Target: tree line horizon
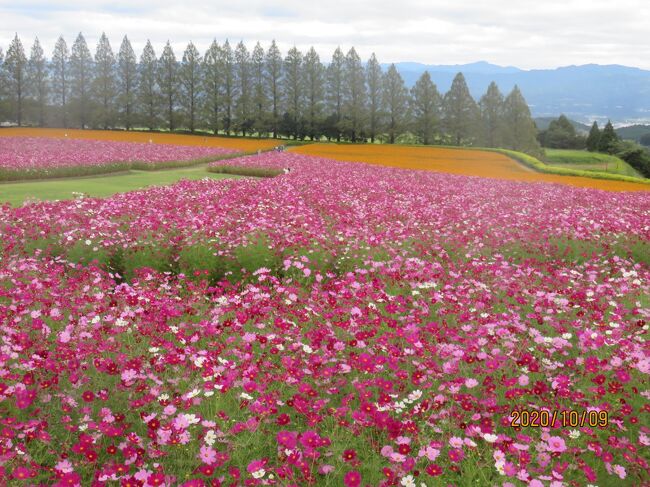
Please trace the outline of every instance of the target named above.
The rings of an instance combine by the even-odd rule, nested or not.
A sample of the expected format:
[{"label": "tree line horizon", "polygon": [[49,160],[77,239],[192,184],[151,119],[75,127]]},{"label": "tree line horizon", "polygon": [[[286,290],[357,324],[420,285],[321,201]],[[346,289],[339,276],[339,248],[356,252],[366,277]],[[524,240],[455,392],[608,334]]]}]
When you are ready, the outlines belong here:
[{"label": "tree line horizon", "polygon": [[525,99],[517,86],[505,97],[493,81],[478,102],[471,96],[462,72],[456,75],[448,92],[441,94],[427,72],[423,73],[412,88],[408,89],[394,64],[383,70],[374,53],[364,65],[353,46],[346,54],[337,46],[328,65],[322,62],[313,46],[304,54],[294,46],[283,57],[274,39],[266,50],[258,42],[250,52],[242,40],[233,48],[227,39],[221,46],[215,39],[202,56],[190,40],[179,60],[168,40],[159,57],[148,39],[138,60],[127,35],[122,41],[116,55],[105,33],[100,37],[93,57],[83,34],[79,33],[70,50],[63,36],[59,37],[48,61],[37,37],[28,57],[17,33],[4,54],[0,46],[0,119],[23,125],[89,128],[205,131],[229,135],[285,137],[304,140],[369,141],[502,147],[538,154],[537,130]]}]

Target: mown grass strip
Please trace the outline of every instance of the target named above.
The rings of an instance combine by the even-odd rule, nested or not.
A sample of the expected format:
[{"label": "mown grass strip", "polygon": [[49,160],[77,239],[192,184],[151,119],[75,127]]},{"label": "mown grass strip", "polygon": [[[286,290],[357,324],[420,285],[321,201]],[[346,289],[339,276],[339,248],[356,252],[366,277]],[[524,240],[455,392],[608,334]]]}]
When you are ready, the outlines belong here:
[{"label": "mown grass strip", "polygon": [[208,173],[204,165],[195,167],[179,168],[157,171],[139,171],[135,170],[109,174],[103,174],[85,177],[50,179],[35,181],[7,182],[0,185],[0,205],[7,203],[13,206],[19,206],[26,201],[41,200],[60,200],[73,199],[83,193],[90,197],[106,197],[114,194],[137,190],[152,186],[168,185],[183,179],[188,180],[196,180],[206,178],[216,179],[237,178],[233,175]]},{"label": "mown grass strip", "polygon": [[606,173],[597,171],[590,171],[550,166],[542,162],[533,156],[512,150],[504,149],[488,148],[483,150],[495,152],[503,154],[540,173],[568,176],[575,176],[596,179],[605,179],[617,181],[629,182],[650,185],[650,179]]}]

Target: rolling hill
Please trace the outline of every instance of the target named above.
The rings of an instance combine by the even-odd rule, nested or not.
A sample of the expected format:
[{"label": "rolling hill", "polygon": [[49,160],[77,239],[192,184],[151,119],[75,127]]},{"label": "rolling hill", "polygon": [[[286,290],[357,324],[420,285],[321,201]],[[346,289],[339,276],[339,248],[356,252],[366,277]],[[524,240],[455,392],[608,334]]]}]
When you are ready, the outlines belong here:
[{"label": "rolling hill", "polygon": [[520,87],[535,117],[556,117],[562,113],[579,122],[588,123],[594,120],[605,122],[609,119],[617,125],[650,122],[650,71],[618,65],[593,65],[569,66],[552,69],[521,70],[515,67],[502,67],[485,62],[457,65],[430,65],[408,62],[399,62],[396,66],[408,86],[412,86],[420,75],[427,69],[440,92],[448,91],[456,72],[463,72],[473,97],[479,98],[486,90],[491,81],[496,81],[503,92],[508,92],[516,83]]}]

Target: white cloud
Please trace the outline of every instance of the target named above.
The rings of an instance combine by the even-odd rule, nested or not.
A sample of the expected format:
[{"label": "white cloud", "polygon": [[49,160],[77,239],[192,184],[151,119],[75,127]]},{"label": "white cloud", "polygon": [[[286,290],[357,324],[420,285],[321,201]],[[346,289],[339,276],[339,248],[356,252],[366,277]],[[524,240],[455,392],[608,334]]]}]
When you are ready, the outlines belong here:
[{"label": "white cloud", "polygon": [[532,68],[554,67],[571,64],[624,64],[650,69],[650,12],[644,0],[550,0],[544,1],[480,0],[453,4],[447,0],[403,0],[398,2],[382,0],[307,2],[294,0],[237,2],[182,3],[165,0],[122,1],[90,0],[78,3],[53,0],[0,0],[0,45],[5,49],[16,31],[28,49],[37,34],[49,54],[57,37],[62,33],[70,45],[79,31],[83,31],[92,48],[101,32],[105,30],[116,50],[123,35],[127,34],[139,52],[149,37],[159,53],[165,41],[170,38],[179,58],[188,41],[192,40],[200,49],[205,49],[214,37],[220,42],[229,38],[233,44],[243,39],[250,48],[259,40],[265,47],[275,38],[284,52],[295,43],[303,51],[313,44],[325,61],[338,44],[345,50],[354,45],[364,59],[374,51],[382,62],[417,61],[429,64],[453,64],[484,60],[498,64]]}]

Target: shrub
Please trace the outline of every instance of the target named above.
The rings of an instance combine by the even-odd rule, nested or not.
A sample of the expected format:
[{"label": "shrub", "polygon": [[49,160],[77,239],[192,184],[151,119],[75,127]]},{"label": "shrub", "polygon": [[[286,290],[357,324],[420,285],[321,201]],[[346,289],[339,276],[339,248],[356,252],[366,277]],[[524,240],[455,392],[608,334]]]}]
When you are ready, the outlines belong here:
[{"label": "shrub", "polygon": [[157,245],[152,242],[147,242],[140,246],[125,250],[123,254],[123,272],[125,280],[130,281],[136,276],[136,270],[147,268],[160,272],[172,272],[174,269],[171,249]]},{"label": "shrub", "polygon": [[279,258],[270,247],[268,238],[264,235],[255,237],[248,245],[237,247],[234,251],[234,255],[238,266],[247,272],[251,273],[261,268],[266,268],[274,273],[278,271],[281,263]]},{"label": "shrub", "polygon": [[227,263],[223,257],[216,255],[216,249],[208,243],[199,243],[183,248],[179,253],[178,266],[178,270],[189,278],[195,280],[207,279],[212,285],[224,277],[227,270]]},{"label": "shrub", "polygon": [[23,247],[26,254],[30,256],[34,256],[38,253],[41,256],[55,257],[60,256],[63,252],[63,247],[56,238],[52,237],[40,238],[26,241]]},{"label": "shrub", "polygon": [[66,258],[68,261],[77,263],[86,266],[94,262],[98,265],[108,267],[110,260],[110,254],[106,249],[97,247],[91,243],[86,243],[86,241],[77,241],[72,247],[67,250],[66,254]]},{"label": "shrub", "polygon": [[209,166],[207,170],[208,172],[243,176],[260,177],[274,177],[282,173],[283,171],[278,169],[257,167],[232,166],[224,165],[220,165],[218,166]]}]

